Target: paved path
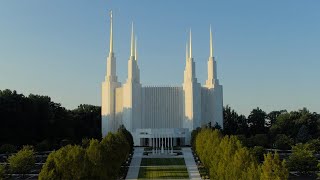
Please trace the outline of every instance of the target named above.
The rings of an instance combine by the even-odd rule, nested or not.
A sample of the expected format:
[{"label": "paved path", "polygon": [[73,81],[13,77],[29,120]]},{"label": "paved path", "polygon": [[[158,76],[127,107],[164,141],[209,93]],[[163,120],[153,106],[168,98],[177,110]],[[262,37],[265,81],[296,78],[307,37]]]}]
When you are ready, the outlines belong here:
[{"label": "paved path", "polygon": [[132,158],[128,172],[126,178],[128,180],[134,180],[138,179],[138,177],[140,166],[141,161],[143,154],[144,148],[142,147],[135,147],[134,150],[133,158]]},{"label": "paved path", "polygon": [[187,168],[189,176],[189,178],[192,180],[201,180],[200,174],[199,172],[196,164],[192,153],[191,148],[182,148],[182,150],[184,158]]}]

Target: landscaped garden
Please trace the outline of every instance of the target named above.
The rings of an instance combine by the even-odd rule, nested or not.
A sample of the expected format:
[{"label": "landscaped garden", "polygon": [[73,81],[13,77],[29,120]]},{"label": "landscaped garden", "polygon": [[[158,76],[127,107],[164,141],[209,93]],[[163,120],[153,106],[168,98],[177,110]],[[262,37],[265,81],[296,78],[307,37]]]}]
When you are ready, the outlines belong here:
[{"label": "landscaped garden", "polygon": [[140,165],[141,166],[139,172],[138,178],[141,179],[187,179],[189,178],[187,168],[185,164],[184,158],[143,158]]}]

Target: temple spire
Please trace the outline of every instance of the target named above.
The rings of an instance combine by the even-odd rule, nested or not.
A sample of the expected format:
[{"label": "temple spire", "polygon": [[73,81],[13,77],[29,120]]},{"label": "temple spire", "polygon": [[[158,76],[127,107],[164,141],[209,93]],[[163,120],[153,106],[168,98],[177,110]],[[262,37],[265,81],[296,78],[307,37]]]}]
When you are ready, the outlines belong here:
[{"label": "temple spire", "polygon": [[189,58],[192,58],[192,38],[191,27],[190,30],[190,35],[189,39],[190,37],[189,42],[190,40],[189,45]]},{"label": "temple spire", "polygon": [[134,44],[135,43],[134,36],[134,28],[133,23],[132,21],[132,25],[131,38],[131,56],[134,56],[135,51]]},{"label": "temple spire", "polygon": [[135,35],[135,47],[134,45],[135,49],[135,52],[134,57],[135,55],[135,60],[137,60],[137,37]]},{"label": "temple spire", "polygon": [[186,44],[186,59],[190,58],[189,57],[188,50],[188,41]]},{"label": "temple spire", "polygon": [[213,48],[212,35],[211,24],[210,26],[210,57],[213,57]]},{"label": "temple spire", "polygon": [[110,51],[108,52],[113,53],[113,20],[112,11],[110,11]]}]

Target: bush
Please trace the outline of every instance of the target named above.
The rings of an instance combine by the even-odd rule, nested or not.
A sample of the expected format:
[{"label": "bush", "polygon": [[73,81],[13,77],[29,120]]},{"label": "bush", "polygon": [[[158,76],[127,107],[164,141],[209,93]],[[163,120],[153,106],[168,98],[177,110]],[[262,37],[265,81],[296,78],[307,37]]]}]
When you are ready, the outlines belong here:
[{"label": "bush", "polygon": [[0,154],[2,154],[15,153],[17,150],[16,146],[9,144],[3,144],[0,148]]},{"label": "bush", "polygon": [[297,145],[293,147],[293,152],[289,157],[288,161],[288,165],[289,169],[293,171],[297,171],[301,174],[308,174],[312,173],[317,170],[317,166],[318,162],[316,157],[315,157],[313,153],[314,151],[309,149],[311,148],[306,144],[297,144]]},{"label": "bush", "polygon": [[12,173],[23,174],[29,173],[31,169],[35,166],[35,160],[34,151],[32,147],[30,146],[23,146],[23,148],[19,151],[16,154],[12,155],[8,158],[9,168]]}]

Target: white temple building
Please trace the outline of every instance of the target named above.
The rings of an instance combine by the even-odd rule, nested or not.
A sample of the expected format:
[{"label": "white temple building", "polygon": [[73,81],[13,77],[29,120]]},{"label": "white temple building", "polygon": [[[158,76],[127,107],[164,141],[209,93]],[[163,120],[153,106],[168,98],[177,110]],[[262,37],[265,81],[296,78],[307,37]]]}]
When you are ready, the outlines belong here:
[{"label": "white temple building", "polygon": [[213,52],[211,26],[210,29],[210,52],[207,64],[208,78],[203,86],[197,81],[195,69],[195,62],[192,53],[192,48],[191,29],[189,43],[187,43],[184,76],[183,82],[181,86],[173,87],[149,86],[143,86],[140,81],[140,71],[137,59],[137,48],[132,25],[131,40],[131,52],[128,62],[128,75],[126,81],[122,83],[118,81],[116,73],[116,58],[113,49],[113,23],[111,12],[110,43],[110,51],[107,60],[107,70],[104,82],[102,84],[102,137],[106,136],[108,132],[115,132],[123,124],[133,135],[135,146],[148,146],[159,147],[163,146],[190,145],[191,131],[199,127],[218,124],[223,127],[223,90],[217,78],[217,67]]}]

